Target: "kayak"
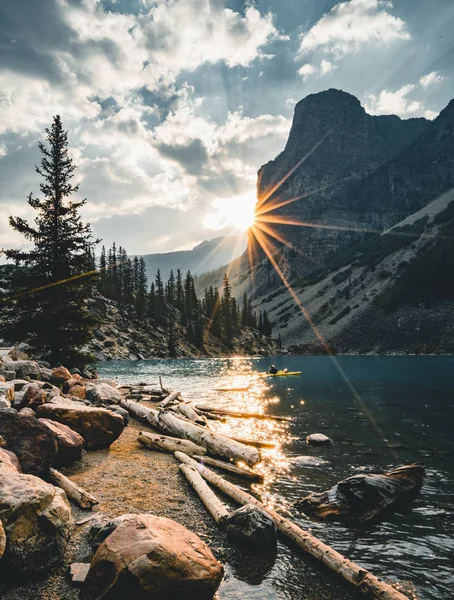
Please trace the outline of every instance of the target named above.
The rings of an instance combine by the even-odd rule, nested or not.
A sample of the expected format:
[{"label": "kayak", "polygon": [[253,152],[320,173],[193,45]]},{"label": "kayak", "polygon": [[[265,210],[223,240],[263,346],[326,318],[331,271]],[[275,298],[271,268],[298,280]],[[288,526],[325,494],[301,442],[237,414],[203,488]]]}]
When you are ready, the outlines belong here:
[{"label": "kayak", "polygon": [[259,373],[260,376],[267,377],[272,377],[293,376],[297,376],[301,375],[302,371],[295,372],[283,371],[279,371],[275,374],[271,374],[266,372],[264,373]]}]

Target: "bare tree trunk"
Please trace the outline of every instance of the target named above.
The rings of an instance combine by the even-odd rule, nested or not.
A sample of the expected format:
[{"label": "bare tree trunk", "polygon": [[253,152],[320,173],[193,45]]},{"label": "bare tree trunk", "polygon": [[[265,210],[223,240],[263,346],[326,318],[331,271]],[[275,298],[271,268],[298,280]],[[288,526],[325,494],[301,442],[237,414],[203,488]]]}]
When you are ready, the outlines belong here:
[{"label": "bare tree trunk", "polygon": [[206,508],[215,521],[219,524],[223,524],[229,513],[224,505],[209,487],[195,468],[181,463],[180,468],[187,480],[195,491]]},{"label": "bare tree trunk", "polygon": [[206,453],[206,449],[188,440],[179,439],[157,434],[150,433],[141,431],[138,438],[138,442],[144,446],[149,448],[166,452],[173,453],[176,451],[181,451],[189,455],[197,454],[198,455]]},{"label": "bare tree trunk", "polygon": [[272,517],[279,531],[306,552],[342,577],[364,594],[376,600],[407,600],[409,599],[390,585],[382,581],[363,568],[359,566],[290,521],[267,507],[255,498],[200,464],[183,453],[176,452],[175,455],[177,459],[186,464],[193,467],[208,481],[237,502],[241,504],[253,504],[259,507]]},{"label": "bare tree trunk", "polygon": [[144,421],[151,425],[155,428],[159,428],[158,421],[158,416],[159,412],[155,409],[149,408],[135,401],[123,399],[120,402],[120,406],[125,409],[136,418],[139,420]]},{"label": "bare tree trunk", "polygon": [[258,451],[254,448],[246,446],[217,433],[208,431],[204,428],[200,427],[189,421],[184,421],[171,413],[167,411],[159,412],[158,422],[161,427],[177,437],[189,439],[195,443],[205,447],[212,454],[226,457],[235,461],[245,461],[250,467],[260,461],[260,456]]},{"label": "bare tree trunk", "polygon": [[279,421],[291,422],[293,419],[289,417],[278,416],[259,413],[251,413],[227,409],[223,409],[214,407],[210,407],[201,405],[197,405],[197,409],[202,411],[216,414],[220,415],[229,416],[237,418],[253,418],[267,420],[267,419]]},{"label": "bare tree trunk", "polygon": [[53,468],[49,468],[49,478],[52,484],[64,490],[69,499],[70,499],[81,508],[86,509],[91,509],[94,505],[98,504],[98,500],[93,496],[61,473]]}]

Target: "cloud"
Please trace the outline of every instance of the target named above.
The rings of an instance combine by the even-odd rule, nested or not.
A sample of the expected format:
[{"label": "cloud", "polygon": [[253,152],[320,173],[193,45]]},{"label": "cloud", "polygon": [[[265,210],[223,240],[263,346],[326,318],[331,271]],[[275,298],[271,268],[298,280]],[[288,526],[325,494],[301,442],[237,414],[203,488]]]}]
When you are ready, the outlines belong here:
[{"label": "cloud", "polygon": [[432,85],[440,83],[444,78],[436,71],[434,71],[424,76],[419,80],[419,84],[424,88],[427,88],[432,86]]},{"label": "cloud", "polygon": [[298,69],[298,74],[305,79],[311,76],[320,77],[332,73],[336,69],[335,65],[326,59],[322,59],[319,68],[309,63],[304,64],[303,66]]},{"label": "cloud", "polygon": [[389,114],[395,114],[401,117],[425,117],[431,119],[435,118],[438,114],[433,111],[426,109],[421,101],[412,99],[408,97],[418,87],[413,84],[408,84],[393,92],[384,89],[378,94],[369,94],[366,99],[365,107],[367,112],[374,115]]},{"label": "cloud", "polygon": [[186,144],[174,144],[174,145],[162,143],[157,146],[158,149],[162,155],[176,161],[179,164],[185,169],[188,174],[195,175],[200,174],[208,160],[208,153],[206,148],[201,140],[196,138]]},{"label": "cloud", "polygon": [[388,44],[396,40],[409,40],[410,36],[405,22],[401,19],[392,15],[389,11],[392,7],[392,3],[385,0],[350,0],[336,5],[326,14],[308,31],[301,35],[300,54],[305,55],[310,52],[320,49],[338,58],[352,52],[357,52],[361,47]]},{"label": "cloud", "polygon": [[318,71],[317,70],[312,64],[307,63],[298,69],[298,74],[304,78],[314,74]]}]

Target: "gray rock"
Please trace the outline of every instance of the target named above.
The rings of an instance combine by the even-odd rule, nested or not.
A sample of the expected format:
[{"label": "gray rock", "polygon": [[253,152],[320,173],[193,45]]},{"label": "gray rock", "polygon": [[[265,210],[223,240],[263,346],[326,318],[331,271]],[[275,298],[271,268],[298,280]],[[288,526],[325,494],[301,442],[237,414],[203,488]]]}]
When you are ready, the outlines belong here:
[{"label": "gray rock", "polygon": [[311,434],[306,437],[306,443],[309,445],[327,445],[332,443],[330,438],[325,435],[326,434],[317,433],[315,434]]},{"label": "gray rock", "polygon": [[2,395],[1,397],[0,395],[0,408],[10,408],[11,406],[11,402],[8,400],[7,400],[6,396]]},{"label": "gray rock", "polygon": [[114,405],[111,405],[106,407],[109,410],[123,417],[125,425],[129,424],[130,417],[128,411],[118,406]]},{"label": "gray rock", "polygon": [[290,459],[292,463],[298,466],[311,467],[318,467],[328,463],[328,461],[322,459],[317,457],[311,456],[297,456]]},{"label": "gray rock", "polygon": [[4,377],[6,381],[10,381],[15,379],[16,375],[15,371],[5,368],[0,368],[0,375]]},{"label": "gray rock", "polygon": [[73,375],[76,374],[80,376],[82,376],[82,375],[81,371],[78,368],[74,367],[70,369],[70,373]]},{"label": "gray rock", "polygon": [[31,383],[24,379],[14,379],[9,381],[12,383],[16,392],[21,391],[26,385],[30,385],[28,384]]},{"label": "gray rock", "polygon": [[118,390],[109,383],[100,382],[96,384],[91,388],[87,389],[86,396],[91,403],[96,406],[118,404],[122,398],[122,396]]},{"label": "gray rock", "polygon": [[252,504],[247,504],[229,515],[226,520],[225,526],[226,532],[229,538],[235,541],[247,544],[255,545],[275,543],[277,539],[277,529],[275,524],[271,517],[258,507]]},{"label": "gray rock", "polygon": [[17,379],[28,377],[27,376],[33,379],[40,379],[41,372],[39,365],[35,361],[25,360],[18,360],[7,364],[9,368],[14,369]]}]

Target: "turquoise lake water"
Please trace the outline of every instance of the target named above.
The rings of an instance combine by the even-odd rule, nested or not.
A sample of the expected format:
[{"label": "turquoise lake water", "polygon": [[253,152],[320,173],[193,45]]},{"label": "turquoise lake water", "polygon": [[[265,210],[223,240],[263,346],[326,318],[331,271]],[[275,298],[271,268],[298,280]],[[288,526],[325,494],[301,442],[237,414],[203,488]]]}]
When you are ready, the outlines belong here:
[{"label": "turquoise lake water", "polygon": [[[167,386],[181,391],[184,398],[199,403],[293,417],[292,423],[246,419],[228,419],[226,423],[213,423],[218,430],[244,437],[277,442],[275,449],[263,451],[264,484],[254,485],[253,490],[262,501],[289,511],[294,501],[310,492],[327,489],[343,478],[368,469],[380,471],[412,462],[423,462],[428,470],[425,483],[417,499],[406,509],[388,516],[381,522],[365,528],[352,528],[336,523],[322,523],[304,520],[292,511],[292,518],[337,550],[379,576],[406,582],[417,598],[430,600],[454,598],[454,357],[401,357],[345,356],[333,360],[329,357],[292,357],[219,359],[163,360],[128,362],[113,361],[99,364],[99,376],[115,378],[120,382],[157,382],[160,374]],[[305,566],[304,558],[294,556],[299,553],[279,543],[277,555],[261,562],[251,578],[244,566],[226,563],[227,576],[220,589],[221,600],[273,600],[306,598],[299,573]],[[306,435],[319,432],[327,435],[335,442],[328,448],[309,449],[305,443]],[[277,367],[302,372],[301,377],[263,378],[257,374],[267,370],[271,362]],[[297,467],[291,459],[300,455],[315,455],[329,462],[318,468]],[[248,392],[224,392],[216,388],[249,387]]]}]

